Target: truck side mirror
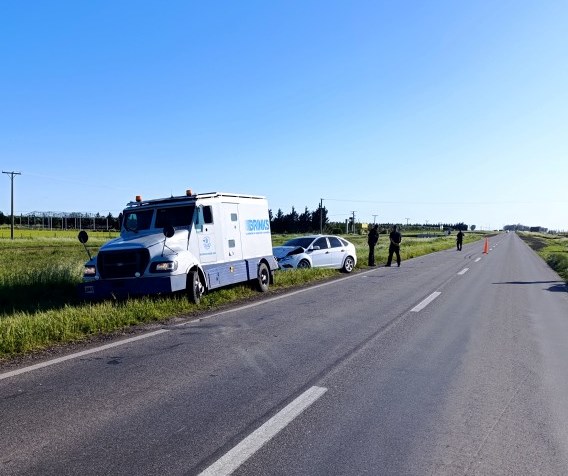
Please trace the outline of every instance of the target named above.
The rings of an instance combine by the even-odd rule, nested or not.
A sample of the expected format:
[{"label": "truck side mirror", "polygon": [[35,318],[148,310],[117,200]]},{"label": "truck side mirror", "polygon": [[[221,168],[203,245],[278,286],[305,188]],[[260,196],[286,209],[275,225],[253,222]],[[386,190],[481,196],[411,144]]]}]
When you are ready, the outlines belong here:
[{"label": "truck side mirror", "polygon": [[175,232],[175,230],[173,226],[171,225],[166,225],[163,229],[163,233],[166,238],[170,238],[174,236]]},{"label": "truck side mirror", "polygon": [[78,235],[78,239],[83,245],[89,257],[89,260],[93,259],[92,258],[90,253],[86,246],[86,244],[88,240],[88,235],[86,231],[85,230],[81,230]]},{"label": "truck side mirror", "polygon": [[87,243],[88,239],[88,235],[86,231],[85,230],[81,230],[78,235],[78,240],[83,244]]}]

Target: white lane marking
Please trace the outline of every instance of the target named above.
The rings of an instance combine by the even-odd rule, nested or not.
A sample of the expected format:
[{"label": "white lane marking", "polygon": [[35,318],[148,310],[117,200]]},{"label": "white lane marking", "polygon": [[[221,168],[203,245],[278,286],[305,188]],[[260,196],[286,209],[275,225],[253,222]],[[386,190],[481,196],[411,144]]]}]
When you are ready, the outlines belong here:
[{"label": "white lane marking", "polygon": [[132,342],[151,337],[171,331],[166,329],[162,329],[156,331],[111,343],[98,347],[75,353],[69,355],[43,362],[23,368],[12,371],[6,373],[0,374],[0,380],[8,378],[42,368],[57,364],[62,362],[80,357],[105,350],[127,344]]},{"label": "white lane marking", "polygon": [[473,262],[479,262],[481,259],[481,257],[479,257]]},{"label": "white lane marking", "polygon": [[463,275],[470,269],[468,268],[465,268],[456,274],[460,275]]},{"label": "white lane marking", "polygon": [[441,292],[434,292],[411,310],[411,312],[419,312],[429,304],[441,294]]},{"label": "white lane marking", "polygon": [[201,476],[218,476],[229,475],[233,472],[305,410],[322,396],[327,390],[327,388],[313,386],[301,395],[234,447],[218,460],[198,475]]}]

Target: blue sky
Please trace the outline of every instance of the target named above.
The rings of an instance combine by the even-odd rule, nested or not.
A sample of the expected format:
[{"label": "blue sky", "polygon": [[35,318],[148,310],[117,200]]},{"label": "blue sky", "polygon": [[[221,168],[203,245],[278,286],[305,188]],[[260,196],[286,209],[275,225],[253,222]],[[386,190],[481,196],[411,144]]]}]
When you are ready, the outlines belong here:
[{"label": "blue sky", "polygon": [[[468,223],[484,229],[516,223],[568,230],[568,135],[566,131],[568,111],[568,2],[564,1],[350,1],[246,1],[232,2],[154,1],[25,1],[0,3],[0,168],[23,173],[14,180],[16,214],[43,211],[118,213],[135,195],[151,198],[183,194],[188,187],[197,192],[222,191],[265,195],[272,211],[315,210],[322,198],[332,220],[343,221],[355,210],[357,222]],[[3,174],[0,189],[0,211],[10,213],[10,178]]]}]

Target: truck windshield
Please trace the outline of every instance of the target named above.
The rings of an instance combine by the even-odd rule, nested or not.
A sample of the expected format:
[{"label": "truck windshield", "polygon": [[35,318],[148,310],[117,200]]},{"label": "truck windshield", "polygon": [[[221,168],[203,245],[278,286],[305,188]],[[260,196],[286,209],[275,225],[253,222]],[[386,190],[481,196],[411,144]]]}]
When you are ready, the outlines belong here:
[{"label": "truck windshield", "polygon": [[175,227],[189,227],[192,222],[195,207],[192,205],[188,205],[184,206],[159,208],[157,210],[155,228],[162,228],[168,225]]},{"label": "truck windshield", "polygon": [[150,228],[153,214],[153,210],[132,211],[128,211],[124,213],[124,228],[128,231],[134,231],[145,230]]}]

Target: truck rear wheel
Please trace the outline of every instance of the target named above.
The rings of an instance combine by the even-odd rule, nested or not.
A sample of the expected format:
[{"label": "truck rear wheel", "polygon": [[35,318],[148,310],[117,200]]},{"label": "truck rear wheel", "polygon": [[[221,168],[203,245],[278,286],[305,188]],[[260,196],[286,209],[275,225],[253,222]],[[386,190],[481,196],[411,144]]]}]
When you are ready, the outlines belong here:
[{"label": "truck rear wheel", "polygon": [[269,288],[270,278],[271,278],[270,271],[266,263],[260,263],[258,268],[257,287],[260,292],[267,292]]},{"label": "truck rear wheel", "polygon": [[195,304],[199,304],[202,297],[204,293],[204,289],[203,285],[200,280],[199,275],[197,270],[190,270],[187,275],[186,290],[188,298],[191,302]]}]

